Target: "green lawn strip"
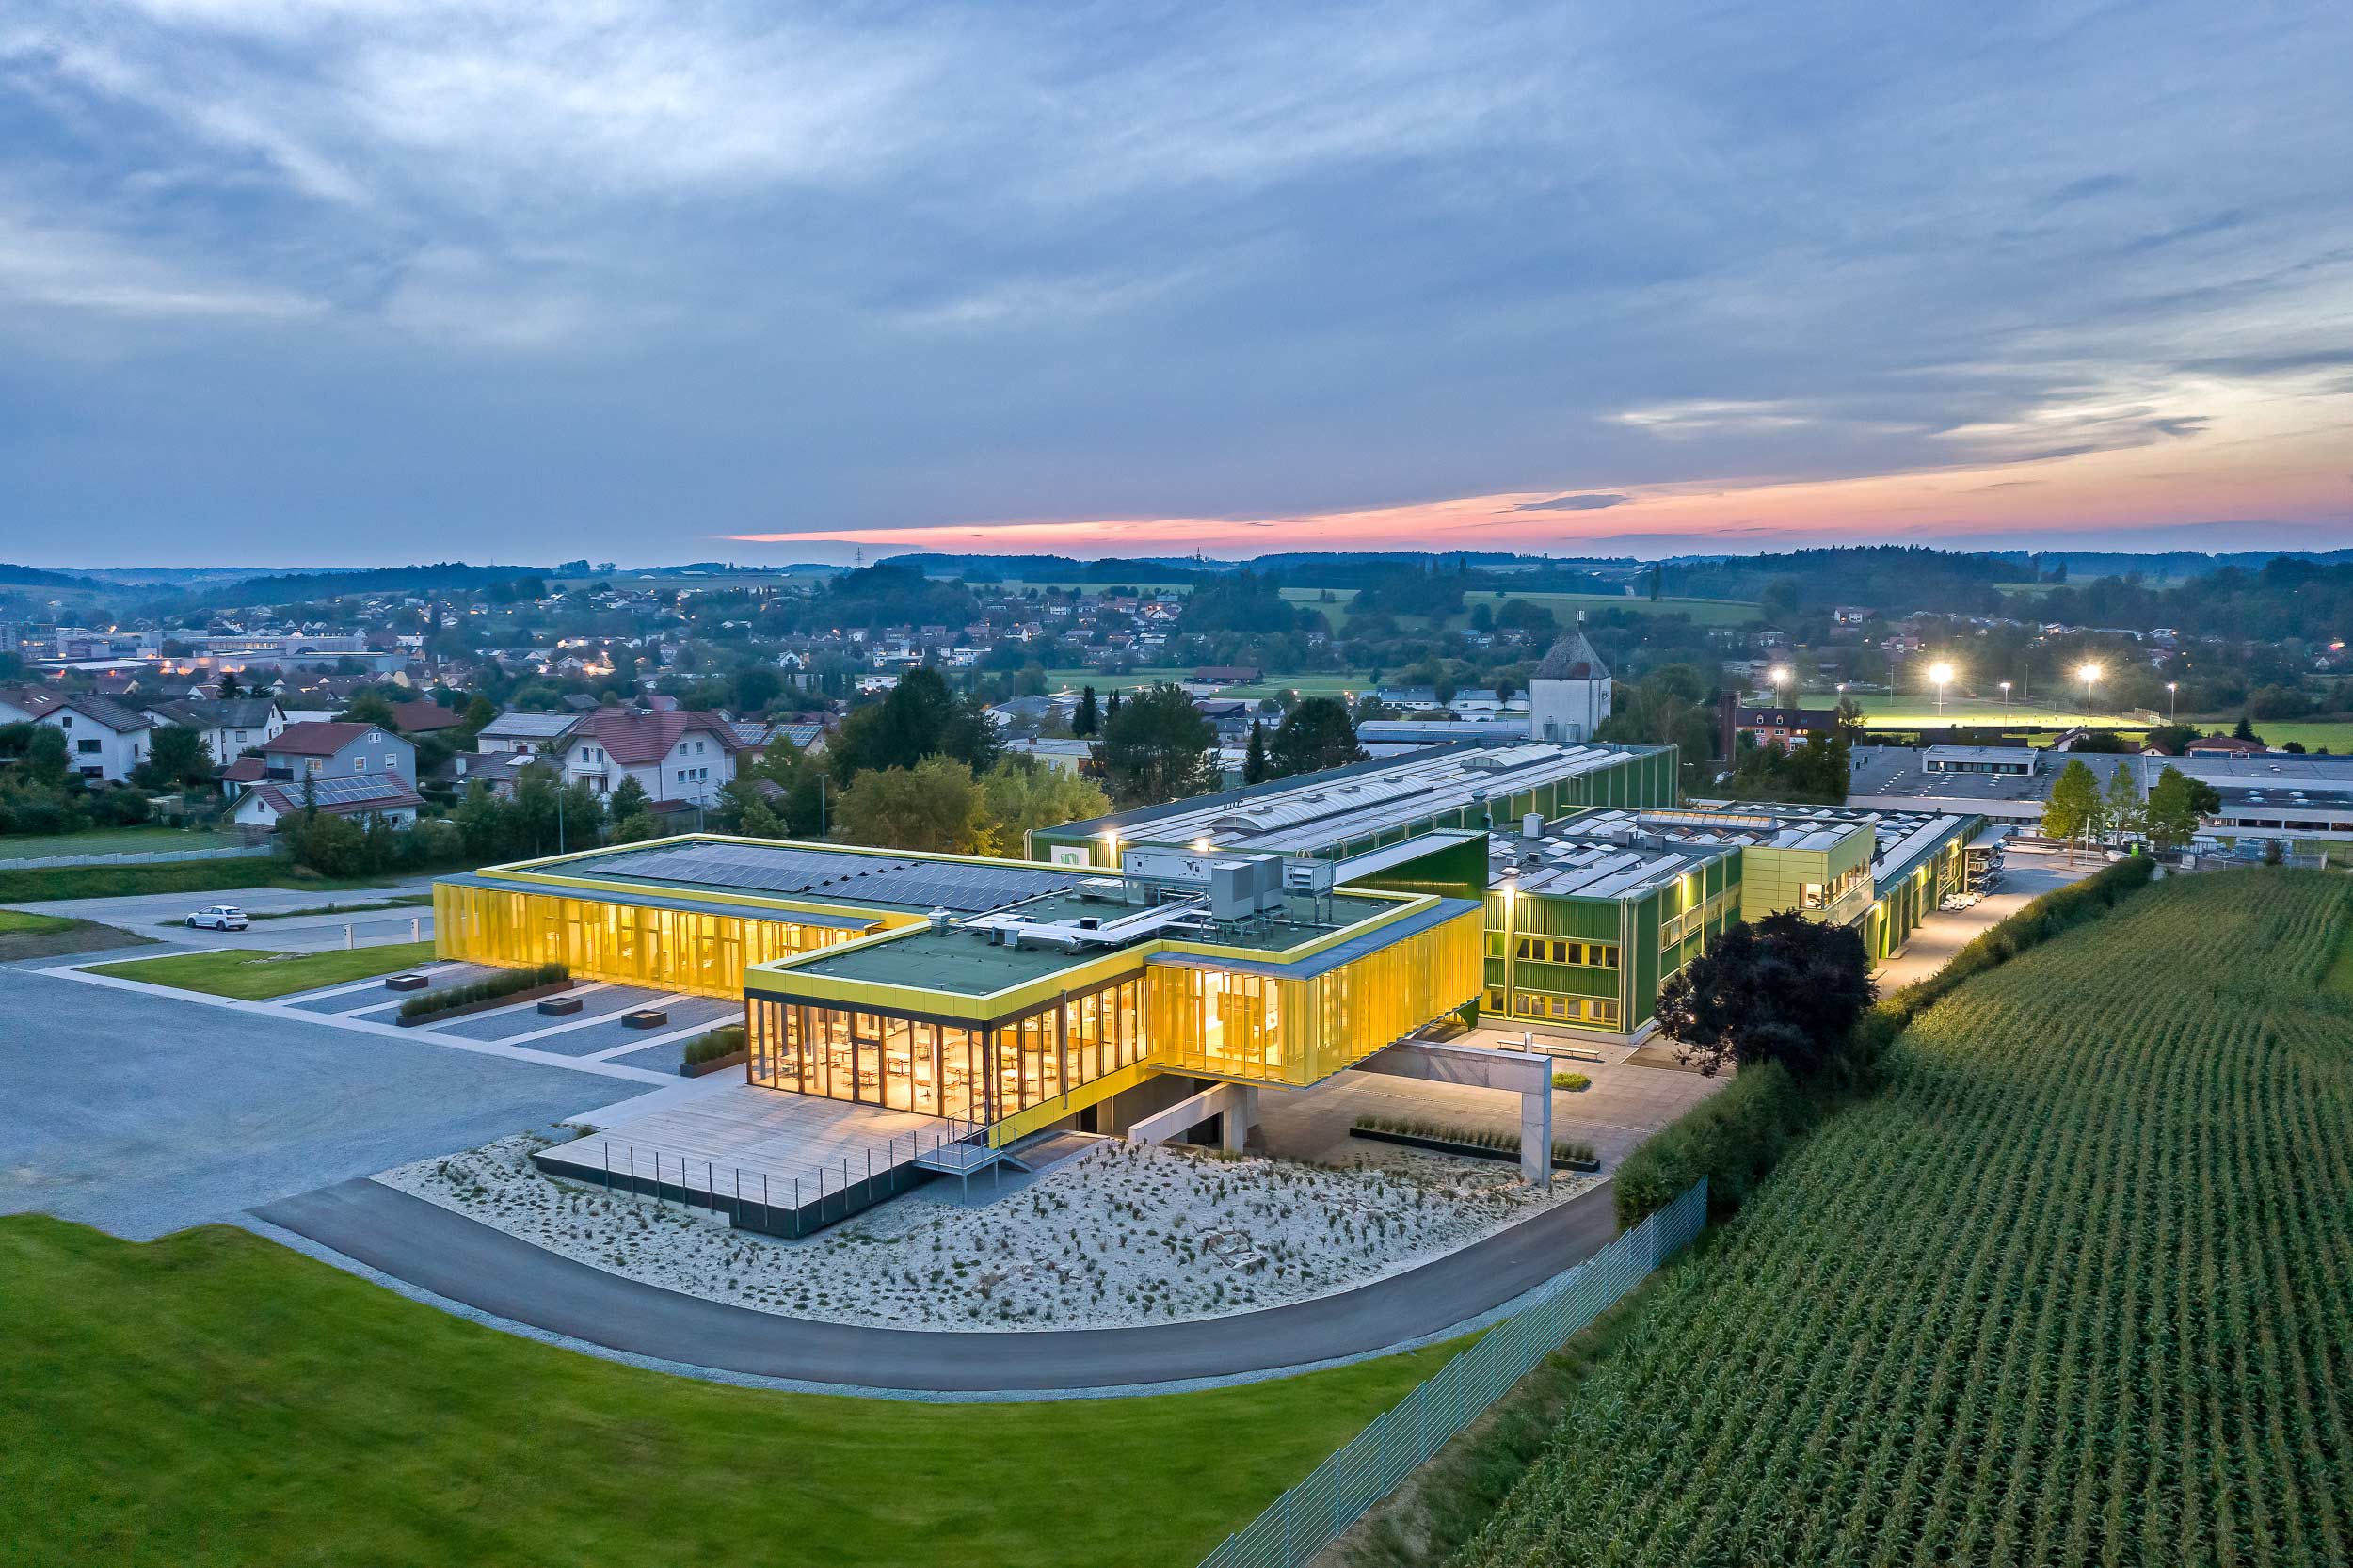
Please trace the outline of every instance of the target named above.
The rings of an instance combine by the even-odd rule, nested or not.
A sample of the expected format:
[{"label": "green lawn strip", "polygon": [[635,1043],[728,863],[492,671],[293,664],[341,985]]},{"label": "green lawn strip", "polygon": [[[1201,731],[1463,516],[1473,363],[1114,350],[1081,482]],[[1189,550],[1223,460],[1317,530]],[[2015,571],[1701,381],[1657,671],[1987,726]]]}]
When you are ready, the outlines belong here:
[{"label": "green lawn strip", "polygon": [[136,826],[88,830],[74,833],[0,836],[0,859],[31,858],[69,856],[195,851],[237,846],[246,841],[235,832],[155,826]]},{"label": "green lawn strip", "polygon": [[393,973],[433,961],[434,943],[426,941],[294,955],[273,951],[235,949],[180,954],[92,967],[91,973],[248,1000],[264,1000],[322,986]]},{"label": "green lawn strip", "polygon": [[116,927],[93,921],[0,910],[0,964],[93,952],[104,950],[149,944],[153,939]]},{"label": "green lawn strip", "polygon": [[[2316,752],[2325,747],[2339,756],[2353,751],[2353,720],[2285,722],[2255,720],[2251,724],[2258,734],[2270,748],[2281,748],[2292,742],[2305,746],[2308,752]],[[2182,719],[2185,724],[2193,724],[2201,729],[2230,733],[2237,722],[2237,714]]]},{"label": "green lawn strip", "polygon": [[0,1218],[0,1342],[9,1347],[1,1400],[0,1530],[16,1560],[52,1564],[288,1565],[636,1563],[809,1564],[1019,1563],[1029,1567],[1190,1564],[1461,1348],[1460,1342],[1303,1377],[1153,1399],[943,1405],[781,1393],[673,1378],[504,1335],[418,1304],[236,1229],[209,1225],[137,1245],[42,1216]]},{"label": "green lawn strip", "polygon": [[286,888],[322,892],[383,888],[393,884],[391,876],[345,879],[324,878],[294,870],[287,862],[265,856],[143,865],[0,870],[0,904],[141,895],[176,892],[198,893],[264,887]]}]

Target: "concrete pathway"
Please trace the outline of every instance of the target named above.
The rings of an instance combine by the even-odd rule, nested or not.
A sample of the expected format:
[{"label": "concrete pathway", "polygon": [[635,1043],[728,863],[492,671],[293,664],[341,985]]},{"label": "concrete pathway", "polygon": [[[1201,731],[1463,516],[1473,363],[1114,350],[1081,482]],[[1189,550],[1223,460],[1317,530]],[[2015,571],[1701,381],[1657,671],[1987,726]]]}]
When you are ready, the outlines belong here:
[{"label": "concrete pathway", "polygon": [[1345,1292],[1251,1313],[1165,1325],[1039,1332],[914,1332],[792,1319],[664,1290],[576,1262],[370,1179],[357,1179],[260,1206],[253,1216],[422,1290],[508,1321],[616,1352],[709,1370],[876,1392],[1023,1396],[1131,1390],[1147,1385],[1243,1377],[1389,1352],[1467,1324],[1594,1253],[1615,1236],[1612,1192],[1608,1184],[1450,1255]]},{"label": "concrete pathway", "polygon": [[1924,918],[1902,953],[1880,966],[1873,973],[1881,997],[1940,971],[1957,952],[1978,935],[2043,893],[2089,876],[2107,864],[2104,855],[2085,854],[2075,867],[2067,866],[2065,855],[2050,856],[2023,851],[2013,846],[2007,853],[2000,891],[1986,897],[1967,910],[1932,912]]}]

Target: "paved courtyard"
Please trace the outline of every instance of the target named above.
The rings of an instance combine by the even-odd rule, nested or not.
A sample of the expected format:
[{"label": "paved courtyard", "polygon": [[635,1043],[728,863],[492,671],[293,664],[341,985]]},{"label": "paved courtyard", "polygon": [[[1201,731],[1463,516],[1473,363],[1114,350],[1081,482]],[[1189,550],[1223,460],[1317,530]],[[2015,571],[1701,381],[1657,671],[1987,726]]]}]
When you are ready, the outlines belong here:
[{"label": "paved courtyard", "polygon": [[[1519,1097],[1512,1093],[1351,1070],[1306,1091],[1261,1093],[1261,1130],[1268,1152],[1317,1161],[1348,1161],[1381,1146],[1349,1137],[1349,1127],[1363,1114],[1417,1119],[1518,1135],[1520,1122]],[[1556,1059],[1555,1072],[1586,1074],[1592,1084],[1586,1091],[1553,1091],[1554,1139],[1593,1144],[1607,1171],[1647,1136],[1729,1082],[1729,1079],[1627,1062],[1624,1048],[1611,1047],[1606,1063]],[[1516,1048],[1523,1032],[1481,1029],[1463,1037],[1463,1044]]]}]

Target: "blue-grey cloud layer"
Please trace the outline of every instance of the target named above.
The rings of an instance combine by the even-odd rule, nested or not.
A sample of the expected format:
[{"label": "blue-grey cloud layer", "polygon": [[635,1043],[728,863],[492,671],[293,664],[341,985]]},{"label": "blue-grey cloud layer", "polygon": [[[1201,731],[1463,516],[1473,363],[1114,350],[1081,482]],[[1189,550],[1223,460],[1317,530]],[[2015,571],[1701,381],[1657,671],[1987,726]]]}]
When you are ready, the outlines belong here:
[{"label": "blue-grey cloud layer", "polygon": [[77,559],[707,553],[712,534],[1032,516],[1216,515],[1337,509],[1507,490],[1561,494],[1564,512],[1639,485],[1731,475],[1814,477],[2213,440],[2233,400],[2341,372],[2353,353],[2353,16],[2343,6],[1349,6],[811,7],[265,0],[17,1],[0,26],[0,517],[18,554]]}]

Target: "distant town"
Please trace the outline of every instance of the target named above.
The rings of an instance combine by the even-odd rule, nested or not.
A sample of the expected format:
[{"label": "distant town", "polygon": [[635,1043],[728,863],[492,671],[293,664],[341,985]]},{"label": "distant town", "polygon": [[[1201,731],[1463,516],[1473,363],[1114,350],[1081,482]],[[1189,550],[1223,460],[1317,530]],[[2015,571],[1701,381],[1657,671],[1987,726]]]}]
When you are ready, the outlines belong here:
[{"label": "distant town", "polygon": [[[1676,745],[1692,792],[1846,804],[1957,800],[2023,821],[2042,809],[2066,757],[2125,757],[2126,790],[2145,801],[2163,758],[2200,787],[2197,832],[2217,847],[2276,840],[2307,856],[2353,837],[2353,566],[2326,559],[2019,557],[1864,548],[1665,564],[1481,556],[1305,556],[1239,564],[907,557],[855,568],[744,568],[715,563],[636,571],[580,559],[543,568],[447,566],[231,578],[0,570],[0,860],[141,850],[162,827],[242,846],[269,842],[291,814],[407,830],[455,814],[471,795],[506,803],[532,781],[579,793],[565,840],[701,827],[832,833],[859,770],[824,760],[846,721],[919,670],[985,724],[959,751],[969,778],[1008,764],[1050,770],[1124,808],[1176,789],[1246,784],[1322,762],[1471,741],[1582,738]],[[1530,674],[1564,632],[1578,633],[1612,683],[1572,735],[1544,732],[1530,716]],[[907,847],[1018,852],[1029,820],[992,823],[978,804],[951,825],[895,835]],[[1107,719],[1154,688],[1179,691],[1196,721],[1107,748]],[[357,864],[348,837],[330,831],[316,858]]]}]

